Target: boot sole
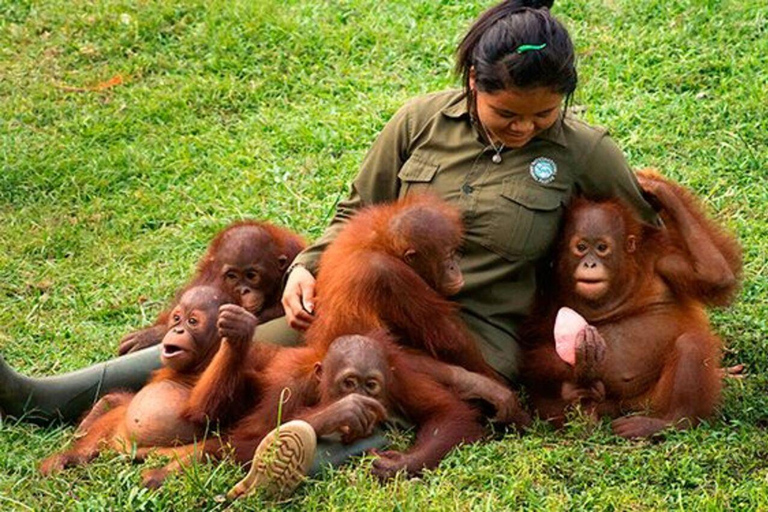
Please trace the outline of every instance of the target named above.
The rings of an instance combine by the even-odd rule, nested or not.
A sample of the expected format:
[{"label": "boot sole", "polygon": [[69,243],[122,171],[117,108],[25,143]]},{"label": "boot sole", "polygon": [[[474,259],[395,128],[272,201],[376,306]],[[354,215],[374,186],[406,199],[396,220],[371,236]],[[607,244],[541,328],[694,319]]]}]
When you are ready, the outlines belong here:
[{"label": "boot sole", "polygon": [[305,478],[314,459],[317,442],[316,434],[309,424],[299,419],[285,423],[268,434],[257,447],[249,473],[226,494],[227,501],[250,495],[261,489],[267,497],[286,496],[293,492]]}]

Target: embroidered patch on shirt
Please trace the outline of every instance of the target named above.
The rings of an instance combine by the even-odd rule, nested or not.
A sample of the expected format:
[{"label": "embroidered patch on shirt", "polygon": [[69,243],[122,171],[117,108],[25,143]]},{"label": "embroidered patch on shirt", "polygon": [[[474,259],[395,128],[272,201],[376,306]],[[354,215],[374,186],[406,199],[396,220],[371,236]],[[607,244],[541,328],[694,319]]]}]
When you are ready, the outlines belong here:
[{"label": "embroidered patch on shirt", "polygon": [[544,184],[551,183],[555,179],[557,172],[557,166],[552,159],[544,157],[538,157],[532,161],[530,165],[530,173],[533,179],[539,183]]}]

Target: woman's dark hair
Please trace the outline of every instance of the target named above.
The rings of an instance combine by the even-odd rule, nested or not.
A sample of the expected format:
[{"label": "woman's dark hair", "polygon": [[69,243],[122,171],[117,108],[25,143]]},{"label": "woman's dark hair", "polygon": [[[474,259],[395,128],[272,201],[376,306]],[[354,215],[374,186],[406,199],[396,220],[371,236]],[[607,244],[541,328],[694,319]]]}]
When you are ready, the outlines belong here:
[{"label": "woman's dark hair", "polygon": [[[577,75],[573,45],[566,28],[548,11],[554,1],[518,0],[502,2],[482,13],[469,30],[458,47],[456,72],[462,75],[464,88],[470,98],[469,73],[474,69],[475,84],[478,90],[485,92],[494,92],[512,87],[521,88],[546,87],[565,96],[567,105],[577,86]],[[538,45],[547,44],[544,48],[517,52],[522,45]]]}]

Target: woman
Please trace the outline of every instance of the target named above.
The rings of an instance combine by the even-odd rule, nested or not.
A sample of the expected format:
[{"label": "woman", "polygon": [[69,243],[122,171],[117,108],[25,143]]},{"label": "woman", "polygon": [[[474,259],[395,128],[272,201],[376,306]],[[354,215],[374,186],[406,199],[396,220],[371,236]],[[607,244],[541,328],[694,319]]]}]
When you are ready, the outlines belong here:
[{"label": "woman", "polygon": [[[458,48],[457,71],[463,76],[463,90],[436,93],[413,100],[400,109],[387,124],[366,157],[347,200],[340,203],[334,221],[319,241],[298,256],[290,270],[283,298],[287,318],[259,326],[257,338],[292,345],[312,321],[314,278],[318,258],[348,218],[360,207],[428,190],[460,208],[465,223],[466,237],[461,265],[467,283],[455,299],[461,304],[463,317],[491,366],[510,380],[516,376],[518,357],[517,331],[532,303],[536,285],[535,268],[553,244],[565,206],[576,192],[597,198],[618,197],[634,207],[646,222],[656,222],[656,214],[642,198],[637,182],[621,152],[603,129],[592,127],[564,113],[577,86],[574,49],[566,28],[548,12],[552,2],[508,1],[487,10],[473,24]],[[8,413],[46,421],[58,416],[68,420],[76,418],[101,395],[116,387],[139,388],[160,362],[155,347],[74,373],[48,379],[31,379],[18,375],[3,364],[0,368],[0,407]]]},{"label": "woman", "polygon": [[312,320],[314,273],[320,254],[355,210],[369,204],[397,199],[413,192],[430,191],[461,208],[466,230],[461,267],[467,283],[455,298],[461,305],[463,318],[476,337],[488,362],[507,379],[516,377],[518,354],[516,333],[530,307],[536,285],[534,268],[555,240],[564,206],[577,191],[595,198],[618,197],[634,207],[646,222],[656,223],[656,214],[642,197],[633,174],[619,149],[603,130],[589,126],[564,113],[578,84],[572,43],[565,28],[546,9],[522,8],[523,4],[553,4],[549,2],[504,2],[480,15],[458,48],[457,71],[463,76],[464,90],[442,92],[410,101],[393,116],[372,147],[352,185],[350,197],[339,204],[335,218],[323,237],[294,260],[282,298],[289,324],[296,329],[305,330]]}]

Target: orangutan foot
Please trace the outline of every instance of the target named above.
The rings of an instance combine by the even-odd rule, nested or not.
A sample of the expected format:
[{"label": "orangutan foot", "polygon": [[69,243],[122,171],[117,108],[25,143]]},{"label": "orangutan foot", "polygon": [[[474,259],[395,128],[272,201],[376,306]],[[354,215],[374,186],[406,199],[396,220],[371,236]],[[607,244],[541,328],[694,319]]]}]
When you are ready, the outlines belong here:
[{"label": "orangutan foot", "polygon": [[672,426],[672,422],[664,419],[642,416],[626,416],[612,421],[612,428],[615,434],[628,439],[648,438]]}]

